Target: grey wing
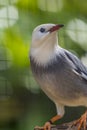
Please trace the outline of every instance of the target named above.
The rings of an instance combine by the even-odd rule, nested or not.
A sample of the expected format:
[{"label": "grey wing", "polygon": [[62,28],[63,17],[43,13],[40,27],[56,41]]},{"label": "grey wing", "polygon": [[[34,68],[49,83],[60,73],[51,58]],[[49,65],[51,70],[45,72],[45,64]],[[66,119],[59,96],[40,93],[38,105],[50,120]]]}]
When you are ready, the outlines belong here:
[{"label": "grey wing", "polygon": [[83,64],[80,59],[70,52],[66,50],[64,50],[65,55],[67,59],[70,63],[72,67],[72,71],[77,75],[81,77],[82,79],[87,81],[87,67],[83,65]]}]

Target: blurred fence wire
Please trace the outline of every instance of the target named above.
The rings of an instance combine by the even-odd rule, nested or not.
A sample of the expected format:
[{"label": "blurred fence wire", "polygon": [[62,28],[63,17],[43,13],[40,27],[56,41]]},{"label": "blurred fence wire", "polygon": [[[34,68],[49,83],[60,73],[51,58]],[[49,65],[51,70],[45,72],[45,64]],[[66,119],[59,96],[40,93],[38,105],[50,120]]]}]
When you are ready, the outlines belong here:
[{"label": "blurred fence wire", "polygon": [[[19,116],[20,114],[21,116],[20,111],[25,108],[26,104],[28,104],[32,107],[32,98],[30,98],[30,93],[35,94],[39,93],[38,85],[37,84],[33,78],[30,68],[29,57],[28,55],[29,51],[32,32],[32,31],[37,25],[45,23],[58,23],[63,24],[66,26],[64,28],[59,31],[59,44],[63,47],[73,52],[79,56],[86,65],[87,65],[87,2],[86,0],[82,1],[70,0],[72,1],[66,0],[0,0],[0,123],[2,120],[10,120]],[[36,101],[35,97],[33,101]],[[31,107],[30,109],[28,110],[32,111]],[[39,100],[41,100],[40,97]]]},{"label": "blurred fence wire", "polygon": [[14,7],[15,0],[0,0],[0,100],[4,98],[6,98],[10,96],[11,96],[12,92],[12,88],[11,84],[4,73],[5,71],[9,69],[10,66],[11,68],[11,62],[12,62],[9,56],[10,50],[7,48],[6,47],[3,43],[2,45],[3,39],[2,41],[4,33],[6,29],[8,29],[15,24],[18,19],[18,13],[17,8]]},{"label": "blurred fence wire", "polygon": [[[86,56],[87,47],[87,21],[85,18],[85,14],[84,16],[84,20],[81,15],[77,16],[77,13],[76,15],[73,8],[72,13],[68,12],[69,8],[69,4],[72,2],[68,2],[68,0],[65,3],[64,0],[36,0],[36,2],[25,0],[27,1],[19,0],[0,0],[0,97],[5,97],[5,98],[9,97],[12,93],[13,92],[12,87],[15,81],[20,82],[20,86],[23,85],[28,89],[32,90],[36,88],[37,85],[33,82],[32,74],[31,73],[28,68],[29,67],[28,58],[28,50],[29,42],[31,35],[31,33],[35,25],[42,23],[51,22],[57,23],[58,22],[65,23],[65,27],[63,31],[60,31],[59,37],[60,45],[64,47],[71,50],[75,50],[82,58],[83,62],[87,62],[87,60],[84,60],[83,56]],[[77,3],[76,4],[74,0],[72,0],[73,6],[73,7],[78,6]],[[14,66],[19,64],[19,68],[15,71]],[[76,12],[80,8],[75,8]],[[25,69],[20,69],[22,65]],[[25,6],[27,8],[22,8]],[[38,10],[34,10],[34,9],[34,8]],[[13,72],[12,69],[14,69],[14,70]]]},{"label": "blurred fence wire", "polygon": [[12,92],[11,84],[10,83],[4,75],[3,72],[7,70],[9,67],[11,63],[10,59],[8,59],[10,58],[6,56],[8,56],[8,52],[6,48],[2,45],[0,45],[0,100],[8,97],[11,96]]}]

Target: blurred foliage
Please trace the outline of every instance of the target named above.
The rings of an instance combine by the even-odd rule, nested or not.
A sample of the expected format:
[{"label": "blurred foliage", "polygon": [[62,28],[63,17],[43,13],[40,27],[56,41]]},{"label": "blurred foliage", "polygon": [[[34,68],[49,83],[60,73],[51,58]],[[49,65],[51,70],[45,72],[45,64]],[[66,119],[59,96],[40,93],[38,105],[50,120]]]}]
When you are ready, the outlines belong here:
[{"label": "blurred foliage", "polygon": [[[84,63],[87,64],[87,1],[85,0],[30,0],[0,0],[0,130],[24,130],[33,129],[35,125],[43,125],[45,121],[49,120],[49,118],[56,114],[55,106],[43,93],[39,88],[37,84],[33,78],[30,68],[29,56],[29,52],[32,34],[33,28],[40,24],[47,23],[60,23],[65,25],[65,27],[59,31],[58,36],[59,34],[59,44],[63,47],[71,51],[81,58]],[[66,108],[66,113],[63,119],[59,121],[59,123],[69,121],[79,117],[81,113],[86,109],[84,108]]]}]

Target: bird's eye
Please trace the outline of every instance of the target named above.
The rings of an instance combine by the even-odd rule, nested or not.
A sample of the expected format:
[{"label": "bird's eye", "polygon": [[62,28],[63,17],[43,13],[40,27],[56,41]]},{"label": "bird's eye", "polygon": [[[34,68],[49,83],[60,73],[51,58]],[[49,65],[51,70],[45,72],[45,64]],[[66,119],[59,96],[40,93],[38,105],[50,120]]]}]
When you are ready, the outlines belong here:
[{"label": "bird's eye", "polygon": [[40,31],[40,32],[44,33],[42,32],[45,32],[45,28],[41,28]]}]

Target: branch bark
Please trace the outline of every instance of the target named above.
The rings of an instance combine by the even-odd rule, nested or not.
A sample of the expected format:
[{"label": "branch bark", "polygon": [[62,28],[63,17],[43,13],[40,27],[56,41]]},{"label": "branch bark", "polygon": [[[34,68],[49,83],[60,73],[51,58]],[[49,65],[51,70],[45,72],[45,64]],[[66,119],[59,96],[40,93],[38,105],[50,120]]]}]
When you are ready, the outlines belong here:
[{"label": "branch bark", "polygon": [[[78,123],[77,125],[73,125],[75,121],[73,121],[71,122],[59,125],[55,125],[51,127],[51,130],[78,130]],[[43,126],[42,128],[40,127],[35,127],[34,130],[43,130]],[[80,130],[84,130],[84,127],[82,126]],[[86,129],[85,130],[87,130],[87,119],[86,122]]]}]

